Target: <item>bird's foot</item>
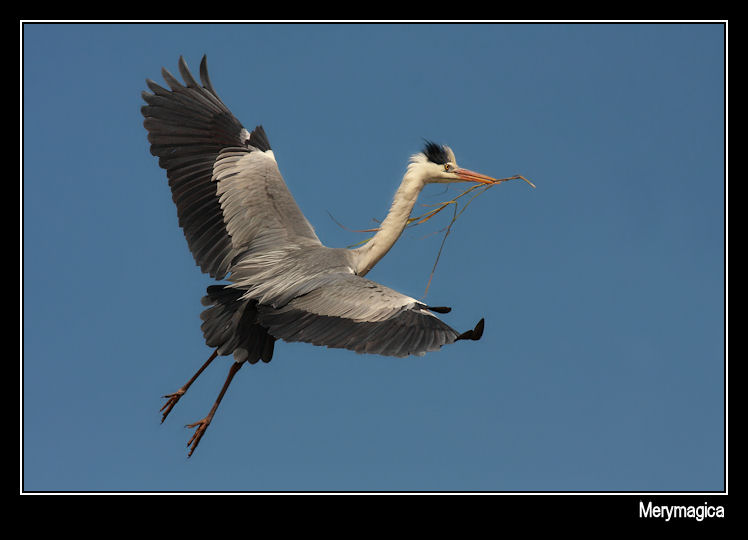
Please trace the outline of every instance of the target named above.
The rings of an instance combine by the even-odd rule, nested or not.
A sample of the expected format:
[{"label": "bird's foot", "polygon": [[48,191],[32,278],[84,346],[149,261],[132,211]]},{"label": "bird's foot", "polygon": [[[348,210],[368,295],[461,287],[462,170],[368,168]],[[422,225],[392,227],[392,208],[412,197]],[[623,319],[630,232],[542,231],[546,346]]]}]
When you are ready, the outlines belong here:
[{"label": "bird's foot", "polygon": [[191,446],[188,456],[189,458],[191,456],[197,447],[201,439],[211,422],[211,418],[207,417],[195,423],[186,425],[185,427],[190,428],[197,428],[188,442],[186,446]]},{"label": "bird's foot", "polygon": [[183,388],[176,392],[171,394],[164,395],[163,398],[168,398],[168,401],[164,404],[160,410],[163,412],[161,423],[163,423],[166,418],[176,404],[185,392],[186,390]]}]

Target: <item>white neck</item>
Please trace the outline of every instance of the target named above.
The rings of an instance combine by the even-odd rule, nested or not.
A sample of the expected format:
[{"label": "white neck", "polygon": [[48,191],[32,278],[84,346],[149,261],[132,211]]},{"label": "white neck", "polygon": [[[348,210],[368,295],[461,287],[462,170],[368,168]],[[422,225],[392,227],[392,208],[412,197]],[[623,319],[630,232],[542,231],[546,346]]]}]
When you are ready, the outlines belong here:
[{"label": "white neck", "polygon": [[363,246],[353,250],[357,258],[356,269],[356,275],[365,276],[390,249],[398,239],[407,224],[412,210],[419,194],[425,184],[425,178],[422,170],[412,165],[408,169],[395,195],[389,212],[374,237]]}]

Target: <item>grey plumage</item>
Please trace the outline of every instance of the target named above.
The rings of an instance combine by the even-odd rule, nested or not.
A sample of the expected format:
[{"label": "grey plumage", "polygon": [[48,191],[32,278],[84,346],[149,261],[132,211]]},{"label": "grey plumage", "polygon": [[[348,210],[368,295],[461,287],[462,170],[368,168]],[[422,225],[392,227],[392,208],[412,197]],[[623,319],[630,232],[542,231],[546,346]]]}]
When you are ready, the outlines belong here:
[{"label": "grey plumage", "polygon": [[187,426],[197,429],[188,443],[192,455],[236,373],[244,363],[270,362],[276,340],[297,341],[366,353],[398,357],[421,355],[461,339],[479,339],[483,331],[483,320],[472,330],[460,334],[429,311],[447,313],[449,308],[431,307],[364,277],[401,235],[417,197],[426,182],[493,182],[497,180],[455,166],[452,149],[429,142],[423,153],[414,155],[380,231],[364,247],[353,250],[324,247],[298,206],[281,175],[264,128],[258,126],[249,133],[220,99],[208,76],[205,56],[200,65],[200,83],[194,78],[181,56],[178,65],[183,84],[165,69],[161,70],[168,89],[146,79],[150,92],[141,93],[146,105],[141,108],[151,150],[166,173],[179,220],[193,258],[202,271],[226,283],[209,286],[202,301],[206,308],[201,314],[205,343],[216,350],[191,379],[175,393],[164,396],[162,423],[179,399],[216,356],[233,355],[234,360],[225,383],[210,413],[203,419]]},{"label": "grey plumage", "polygon": [[[357,275],[353,251],[323,246],[286,186],[270,148],[268,137],[260,125],[250,134],[219,98],[208,77],[205,56],[200,65],[200,83],[192,76],[183,58],[179,58],[179,68],[184,84],[165,69],[161,70],[169,90],[147,79],[150,92],[142,92],[147,105],[141,108],[152,154],[159,157],[159,165],[166,170],[179,221],[194,259],[202,271],[219,280],[226,278],[232,283],[223,287],[220,294],[211,286],[206,297],[214,306],[202,313],[204,334],[207,345],[218,348],[220,355],[234,354],[236,361],[266,359],[246,340],[258,336],[344,348],[359,352],[395,356],[419,355],[455,341],[460,334],[429,312],[424,304]],[[430,154],[436,152],[434,143],[429,143]]]}]

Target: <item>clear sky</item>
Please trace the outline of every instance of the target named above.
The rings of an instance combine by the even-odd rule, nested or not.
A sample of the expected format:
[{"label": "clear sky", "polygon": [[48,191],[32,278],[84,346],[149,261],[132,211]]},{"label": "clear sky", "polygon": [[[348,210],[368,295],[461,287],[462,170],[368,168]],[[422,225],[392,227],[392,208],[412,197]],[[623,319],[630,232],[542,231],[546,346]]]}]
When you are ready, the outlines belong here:
[{"label": "clear sky", "polygon": [[[725,267],[724,27],[718,24],[298,25],[27,24],[23,28],[23,317],[23,489],[28,490],[90,491],[259,490],[711,491],[724,489]],[[460,342],[423,357],[395,359],[279,341],[272,363],[241,369],[195,454],[187,459],[188,424],[206,415],[228,373],[229,359],[216,360],[160,425],[161,395],[177,390],[211,354],[200,332],[200,299],[211,280],[196,267],[179,226],[165,175],[150,152],[140,110],[146,77],[162,83],[161,66],[175,74],[182,54],[196,75],[204,53],[216,91],[247,129],[263,123],[287,184],[324,244],[343,248],[366,237],[338,226],[328,213],[352,230],[370,227],[384,216],[409,158],[428,138],[452,147],[461,166],[499,177],[522,173],[538,186],[507,182],[478,197],[452,228],[426,299],[454,309],[442,319],[462,332],[485,316],[485,334],[480,342]],[[367,277],[421,299],[449,217],[445,215],[408,232]],[[431,185],[419,202],[433,205],[460,192]]]}]

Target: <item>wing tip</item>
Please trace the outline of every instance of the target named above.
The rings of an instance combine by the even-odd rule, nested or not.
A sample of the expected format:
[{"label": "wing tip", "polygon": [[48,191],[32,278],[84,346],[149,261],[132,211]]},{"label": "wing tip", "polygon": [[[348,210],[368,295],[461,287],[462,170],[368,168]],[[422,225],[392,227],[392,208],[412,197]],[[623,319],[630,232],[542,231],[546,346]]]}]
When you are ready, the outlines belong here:
[{"label": "wing tip", "polygon": [[203,54],[200,64],[199,69],[199,74],[203,87],[205,88],[215,96],[217,97],[217,94],[211,82],[210,78],[208,74],[207,59],[207,54]]},{"label": "wing tip", "polygon": [[458,336],[454,341],[463,340],[472,340],[476,341],[481,339],[484,329],[484,318],[481,318],[474,328],[463,333]]}]

